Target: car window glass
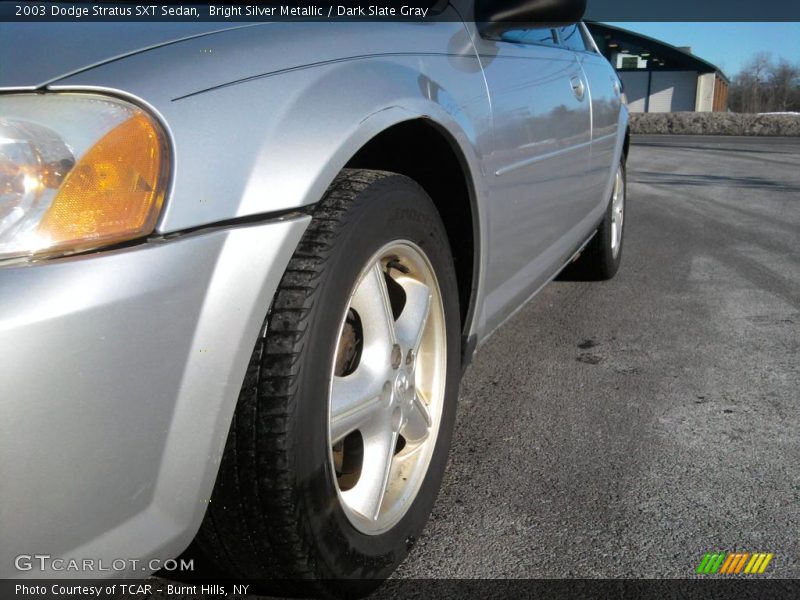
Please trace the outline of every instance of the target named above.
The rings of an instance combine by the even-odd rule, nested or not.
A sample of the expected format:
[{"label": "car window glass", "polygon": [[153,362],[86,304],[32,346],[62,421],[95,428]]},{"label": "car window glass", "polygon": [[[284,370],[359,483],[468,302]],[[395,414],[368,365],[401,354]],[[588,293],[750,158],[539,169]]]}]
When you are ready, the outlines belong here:
[{"label": "car window glass", "polygon": [[556,45],[557,43],[554,30],[549,28],[521,28],[503,32],[501,35],[501,40],[521,44],[535,44]]},{"label": "car window glass", "polygon": [[561,27],[558,29],[562,45],[574,50],[581,51],[585,51],[588,49],[580,27],[578,24],[574,24],[565,27]]}]

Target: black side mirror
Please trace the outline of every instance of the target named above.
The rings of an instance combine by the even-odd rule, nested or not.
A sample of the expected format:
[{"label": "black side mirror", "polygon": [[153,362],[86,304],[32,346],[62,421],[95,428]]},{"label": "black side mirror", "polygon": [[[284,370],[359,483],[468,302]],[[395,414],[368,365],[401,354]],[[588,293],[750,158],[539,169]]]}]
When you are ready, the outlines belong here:
[{"label": "black side mirror", "polygon": [[552,27],[561,26],[581,21],[586,9],[586,0],[475,0],[474,7],[474,19],[483,35],[496,36],[506,31],[527,26],[532,27]]}]

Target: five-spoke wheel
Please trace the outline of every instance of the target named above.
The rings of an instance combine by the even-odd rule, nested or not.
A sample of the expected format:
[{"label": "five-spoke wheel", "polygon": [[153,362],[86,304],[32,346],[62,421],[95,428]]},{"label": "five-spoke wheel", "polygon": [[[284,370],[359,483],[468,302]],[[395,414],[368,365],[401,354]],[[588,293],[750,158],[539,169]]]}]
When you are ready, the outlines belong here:
[{"label": "five-spoke wheel", "polygon": [[346,514],[356,528],[365,533],[374,534],[388,529],[401,518],[413,501],[427,468],[435,443],[442,410],[446,348],[442,300],[435,274],[421,250],[411,241],[396,241],[385,246],[370,260],[358,279],[342,322],[331,382],[329,417],[329,438],[339,497]]}]

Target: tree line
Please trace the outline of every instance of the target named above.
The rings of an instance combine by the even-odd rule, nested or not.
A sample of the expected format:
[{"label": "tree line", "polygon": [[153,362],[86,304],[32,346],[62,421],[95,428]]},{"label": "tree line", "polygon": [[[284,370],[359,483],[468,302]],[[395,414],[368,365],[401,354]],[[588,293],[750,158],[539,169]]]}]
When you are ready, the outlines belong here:
[{"label": "tree line", "polygon": [[775,59],[768,53],[756,53],[732,79],[729,91],[729,106],[731,111],[746,113],[777,112],[800,112],[800,63],[792,63],[783,58]]}]

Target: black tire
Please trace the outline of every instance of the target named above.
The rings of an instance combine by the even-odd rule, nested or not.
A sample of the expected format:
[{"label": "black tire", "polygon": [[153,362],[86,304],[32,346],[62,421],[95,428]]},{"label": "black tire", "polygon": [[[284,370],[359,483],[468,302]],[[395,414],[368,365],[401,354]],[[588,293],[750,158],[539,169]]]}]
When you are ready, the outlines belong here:
[{"label": "black tire", "polygon": [[[605,215],[594,236],[577,259],[565,267],[559,276],[560,280],[575,281],[600,281],[612,279],[616,274],[621,264],[624,242],[625,219],[623,218],[622,233],[617,253],[612,252],[612,199],[610,197]],[[627,189],[625,165],[623,161],[620,165],[623,186],[622,190],[624,207],[627,211],[625,194]]]},{"label": "black tire", "polygon": [[[351,595],[369,592],[401,563],[422,531],[436,499],[446,463],[454,421],[460,373],[460,324],[456,276],[446,233],[434,205],[422,188],[408,178],[394,173],[364,170],[343,170],[315,208],[313,218],[284,275],[251,358],[206,516],[196,539],[198,546],[220,569],[233,577],[254,580],[265,588],[294,594]],[[337,342],[340,320],[360,270],[380,247],[396,238],[413,241],[425,252],[437,276],[444,305],[447,347],[446,387],[441,426],[427,475],[410,509],[394,527],[378,535],[365,535],[353,527],[339,504],[327,444],[327,403],[330,368]]]}]

